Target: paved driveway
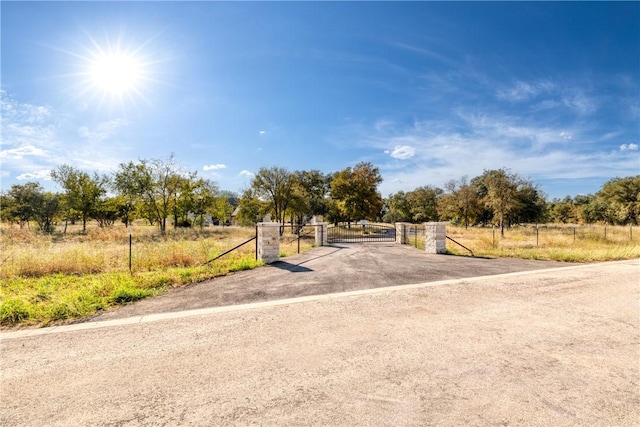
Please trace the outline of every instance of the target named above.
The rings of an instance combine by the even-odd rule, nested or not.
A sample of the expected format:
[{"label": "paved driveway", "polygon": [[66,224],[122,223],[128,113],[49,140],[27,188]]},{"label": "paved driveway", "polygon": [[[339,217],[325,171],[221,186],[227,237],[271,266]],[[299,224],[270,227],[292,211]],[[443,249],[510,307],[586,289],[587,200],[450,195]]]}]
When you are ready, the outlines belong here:
[{"label": "paved driveway", "polygon": [[149,314],[279,299],[427,282],[448,279],[482,276],[512,272],[533,270],[570,265],[565,263],[514,259],[489,259],[442,255],[431,255],[409,246],[390,243],[368,243],[364,244],[338,244],[331,246],[316,248],[299,255],[283,258],[277,263],[249,271],[239,272],[190,286],[174,289],[164,295],[100,314],[86,320],[95,321]]}]

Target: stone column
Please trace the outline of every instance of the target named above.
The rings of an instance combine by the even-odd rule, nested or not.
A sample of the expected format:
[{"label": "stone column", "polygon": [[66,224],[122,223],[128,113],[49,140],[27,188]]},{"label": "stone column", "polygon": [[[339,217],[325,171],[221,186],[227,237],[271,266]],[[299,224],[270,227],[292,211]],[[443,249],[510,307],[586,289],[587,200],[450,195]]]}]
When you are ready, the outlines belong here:
[{"label": "stone column", "polygon": [[328,245],[327,235],[328,223],[324,222],[317,222],[313,223],[315,228],[315,246],[319,247]]},{"label": "stone column", "polygon": [[432,254],[438,254],[445,253],[446,249],[446,222],[425,222],[426,244],[426,252]]},{"label": "stone column", "polygon": [[395,222],[396,232],[396,243],[399,244],[407,244],[407,238],[406,234],[407,226],[410,224],[401,222],[397,222],[396,224]]},{"label": "stone column", "polygon": [[262,222],[257,224],[257,255],[258,259],[268,264],[279,260],[280,234],[280,224],[272,222]]}]

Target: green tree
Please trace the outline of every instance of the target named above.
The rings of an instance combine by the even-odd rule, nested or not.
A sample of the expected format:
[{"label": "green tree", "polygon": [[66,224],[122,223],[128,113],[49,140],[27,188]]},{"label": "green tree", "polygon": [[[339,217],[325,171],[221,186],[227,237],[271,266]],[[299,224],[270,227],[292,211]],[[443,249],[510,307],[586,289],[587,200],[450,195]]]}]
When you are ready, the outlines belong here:
[{"label": "green tree", "polygon": [[385,200],[383,209],[384,209],[383,221],[388,223],[403,222],[411,222],[412,220],[410,209],[410,205],[407,199],[407,194],[402,191],[389,195]]},{"label": "green tree", "polygon": [[282,167],[272,167],[270,168],[261,168],[251,181],[251,185],[254,195],[259,199],[267,203],[271,212],[273,212],[276,221],[285,224],[287,209],[292,200],[294,189],[294,175]]},{"label": "green tree", "polygon": [[254,189],[250,188],[243,192],[238,204],[239,210],[238,217],[238,221],[241,226],[254,226],[265,214],[269,208],[269,203],[260,201],[255,193]]},{"label": "green tree", "polygon": [[120,164],[120,172],[124,173],[132,186],[131,188],[137,189],[142,200],[141,213],[148,219],[150,223],[157,223],[162,234],[166,233],[167,218],[175,212],[173,208],[176,198],[176,188],[180,180],[175,177],[180,175],[173,154],[167,159],[140,160],[136,166],[131,163],[124,165]]},{"label": "green tree", "polygon": [[109,178],[104,175],[100,175],[95,172],[92,176],[69,165],[64,164],[51,171],[51,177],[56,182],[65,190],[66,194],[67,208],[78,211],[81,217],[83,226],[83,232],[86,232],[86,222],[90,219],[101,202],[101,197],[106,194],[109,183]]},{"label": "green tree", "polygon": [[201,178],[196,181],[192,187],[191,213],[195,216],[197,222],[201,228],[204,224],[204,216],[210,212],[215,211],[216,195],[218,191],[217,186],[213,181]]},{"label": "green tree", "polygon": [[383,206],[383,201],[377,187],[383,181],[378,168],[367,162],[362,162],[357,164],[353,169],[349,167],[335,174],[330,185],[332,199],[338,201],[337,207],[348,220],[348,221],[362,219],[375,220],[379,215]]},{"label": "green tree", "polygon": [[609,205],[612,212],[611,219],[620,224],[633,224],[637,225],[640,218],[640,175],[623,178],[615,178],[607,181],[596,195],[597,198]]},{"label": "green tree", "polygon": [[122,199],[123,203],[121,207],[121,217],[126,227],[135,219],[135,213],[140,208],[146,188],[151,186],[150,176],[147,172],[145,164],[141,162],[137,164],[130,161],[131,162],[119,164],[119,170],[113,175],[112,188]]},{"label": "green tree", "polygon": [[482,188],[483,200],[484,204],[493,212],[494,217],[497,217],[502,237],[504,234],[504,229],[508,216],[518,205],[516,194],[518,186],[518,176],[504,169],[497,170],[485,170],[482,176],[476,178],[478,187]]},{"label": "green tree", "polygon": [[470,224],[475,222],[481,211],[479,196],[477,191],[477,187],[469,183],[467,176],[464,176],[458,180],[453,180],[449,181],[445,184],[445,188],[449,193],[441,198],[442,204],[442,210],[443,216],[447,218],[463,224],[467,229]]},{"label": "green tree", "polygon": [[116,220],[121,219],[126,203],[121,195],[104,199],[98,204],[93,214],[93,216],[96,220],[101,228],[113,226]]},{"label": "green tree", "polygon": [[40,230],[50,234],[54,232],[56,223],[56,219],[60,212],[60,196],[57,194],[49,192],[42,192],[37,195],[34,206],[33,218],[36,222]]},{"label": "green tree", "polygon": [[407,200],[412,222],[419,223],[429,221],[438,221],[438,199],[443,193],[442,189],[430,186],[424,186],[407,193]]},{"label": "green tree", "polygon": [[25,225],[28,225],[30,221],[34,219],[34,213],[39,197],[44,191],[41,185],[35,182],[28,182],[20,186],[19,184],[12,185],[11,189],[4,195],[2,204],[3,218],[11,222],[17,222],[21,228]]}]

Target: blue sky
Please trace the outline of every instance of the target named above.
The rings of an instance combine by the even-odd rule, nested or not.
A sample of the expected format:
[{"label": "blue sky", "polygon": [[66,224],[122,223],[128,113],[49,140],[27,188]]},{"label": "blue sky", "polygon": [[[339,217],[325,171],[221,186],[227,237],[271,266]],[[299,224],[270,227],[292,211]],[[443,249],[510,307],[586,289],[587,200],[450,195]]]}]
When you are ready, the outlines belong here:
[{"label": "blue sky", "polygon": [[640,174],[640,3],[438,2],[100,2],[1,2],[1,58],[2,144],[0,153],[2,188],[34,180],[53,190],[60,190],[47,178],[51,169],[66,163],[88,171],[109,172],[128,160],[166,158],[173,152],[180,167],[216,181],[222,190],[241,191],[260,167],[280,166],[293,170],[337,171],[364,161],[378,166],[385,182],[379,187],[383,195],[424,185],[442,186],[447,180],[478,176],[486,169],[508,168],[537,184],[549,198],[596,192],[607,179]]}]

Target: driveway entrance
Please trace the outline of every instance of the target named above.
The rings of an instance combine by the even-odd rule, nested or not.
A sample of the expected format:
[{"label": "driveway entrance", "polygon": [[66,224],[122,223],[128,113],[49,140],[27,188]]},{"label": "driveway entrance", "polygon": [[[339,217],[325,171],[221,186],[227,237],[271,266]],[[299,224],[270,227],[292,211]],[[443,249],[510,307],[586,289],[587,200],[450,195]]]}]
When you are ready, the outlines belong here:
[{"label": "driveway entrance", "polygon": [[204,282],[171,290],[163,295],[99,314],[87,320],[103,320],[148,314],[239,304],[288,298],[419,283],[443,280],[567,266],[572,264],[558,262],[512,259],[487,259],[448,255],[432,255],[406,245],[391,243],[374,243],[346,244],[342,243],[313,249],[298,255],[282,258],[277,262],[253,270],[238,272]]}]

